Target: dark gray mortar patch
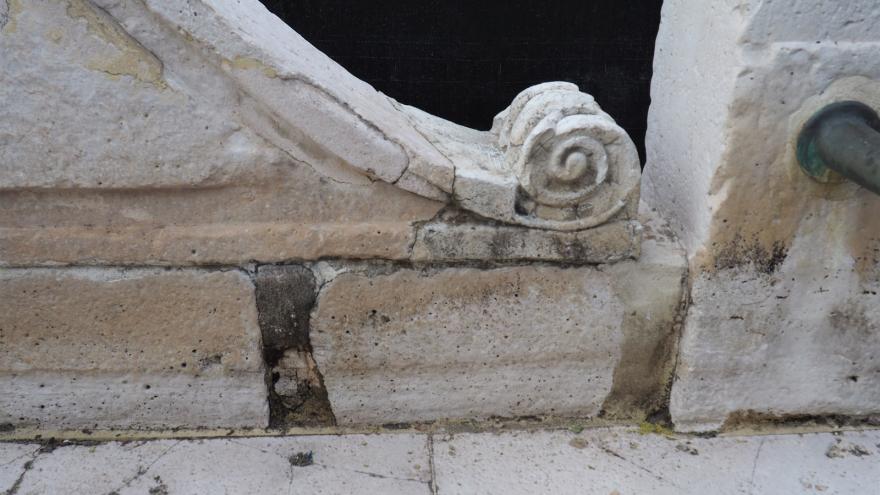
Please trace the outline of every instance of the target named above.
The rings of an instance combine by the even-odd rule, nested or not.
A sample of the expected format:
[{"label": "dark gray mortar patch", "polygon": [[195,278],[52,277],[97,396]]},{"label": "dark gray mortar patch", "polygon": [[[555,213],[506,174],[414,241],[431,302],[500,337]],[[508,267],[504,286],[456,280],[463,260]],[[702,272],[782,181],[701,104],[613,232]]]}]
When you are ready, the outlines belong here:
[{"label": "dark gray mortar patch", "polygon": [[269,353],[278,354],[278,358],[287,350],[309,351],[309,316],[316,299],[316,282],[313,273],[306,267],[295,265],[280,266],[276,265],[259,266],[256,277],[256,298],[259,325],[261,329],[264,349]]},{"label": "dark gray mortar patch", "polygon": [[307,355],[310,363],[312,350],[309,335],[310,314],[316,302],[318,287],[313,273],[309,268],[299,265],[264,265],[258,267],[255,277],[256,301],[263,344],[263,353],[267,368],[266,382],[269,391],[270,427],[281,428],[296,426],[322,426],[335,425],[335,420],[320,373],[316,366],[311,370],[318,378],[317,383],[304,378],[298,382],[295,396],[283,395],[276,390],[276,384],[284,370],[278,369],[286,352],[294,352]]}]

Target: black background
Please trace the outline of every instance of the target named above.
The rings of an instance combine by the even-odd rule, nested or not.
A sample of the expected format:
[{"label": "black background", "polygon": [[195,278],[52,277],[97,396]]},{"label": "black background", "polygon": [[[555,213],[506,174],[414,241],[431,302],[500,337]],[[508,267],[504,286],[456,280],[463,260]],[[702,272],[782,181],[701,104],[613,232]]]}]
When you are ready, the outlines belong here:
[{"label": "black background", "polygon": [[479,129],[489,129],[493,115],[506,107],[520,90],[537,83],[554,80],[572,81],[596,98],[600,106],[631,134],[644,161],[644,144],[653,52],[662,0],[548,0],[542,1],[454,0],[262,0],[265,5],[311,43],[360,78],[394,98],[460,124]]}]

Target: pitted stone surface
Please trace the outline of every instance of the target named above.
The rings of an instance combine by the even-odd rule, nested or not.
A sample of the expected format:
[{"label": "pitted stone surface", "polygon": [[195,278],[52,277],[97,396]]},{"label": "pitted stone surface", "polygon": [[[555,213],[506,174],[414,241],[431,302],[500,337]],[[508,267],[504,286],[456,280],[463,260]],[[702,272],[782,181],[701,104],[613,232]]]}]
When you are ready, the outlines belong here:
[{"label": "pitted stone surface", "polygon": [[[319,295],[312,321],[312,346],[337,420],[341,423],[386,423],[455,418],[535,415],[594,416],[606,405],[622,417],[639,417],[657,401],[659,391],[665,390],[674,354],[675,317],[678,310],[685,267],[682,252],[652,237],[646,242],[648,263],[625,262],[608,267],[561,268],[539,265],[488,269],[456,268],[420,270],[354,266],[326,284]],[[642,348],[637,341],[650,343]]]},{"label": "pitted stone surface", "polygon": [[265,386],[253,286],[246,274],[238,271],[163,270],[149,269],[9,269],[0,271],[0,423],[56,428],[120,428],[265,426],[268,420]]},{"label": "pitted stone surface", "polygon": [[[691,305],[682,339],[677,374],[670,407],[676,426],[684,430],[717,430],[727,420],[756,414],[778,419],[807,414],[819,416],[826,415],[880,416],[880,303],[880,270],[861,271],[858,262],[843,254],[845,238],[826,235],[824,224],[802,229],[784,261],[772,270],[761,270],[751,265],[701,274],[693,283]],[[856,227],[845,217],[845,206],[839,205],[822,216],[842,231]]]},{"label": "pitted stone surface", "polygon": [[564,269],[545,267],[521,267],[490,270],[448,269],[432,273],[406,269],[379,276],[353,273],[340,274],[321,292],[313,319],[312,345],[339,423],[383,423],[437,419],[540,414],[596,414],[611,385],[611,372],[617,363],[621,337],[618,327],[625,309],[611,291],[609,277],[594,268]]}]

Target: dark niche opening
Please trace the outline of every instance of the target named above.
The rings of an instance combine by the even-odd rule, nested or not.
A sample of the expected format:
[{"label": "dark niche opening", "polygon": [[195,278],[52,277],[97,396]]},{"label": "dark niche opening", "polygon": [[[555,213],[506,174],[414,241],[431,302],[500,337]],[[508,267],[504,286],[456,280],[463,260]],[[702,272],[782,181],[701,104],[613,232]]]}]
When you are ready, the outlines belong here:
[{"label": "dark niche opening", "polygon": [[531,85],[550,80],[570,81],[594,96],[602,107],[632,136],[644,163],[644,146],[654,45],[662,0],[621,1],[617,0],[555,0],[551,1],[483,0],[384,0],[366,1],[344,0],[263,0],[264,4],[310,42],[349,71],[395,99],[463,125],[479,129],[489,129],[493,115],[507,106],[518,92]]}]

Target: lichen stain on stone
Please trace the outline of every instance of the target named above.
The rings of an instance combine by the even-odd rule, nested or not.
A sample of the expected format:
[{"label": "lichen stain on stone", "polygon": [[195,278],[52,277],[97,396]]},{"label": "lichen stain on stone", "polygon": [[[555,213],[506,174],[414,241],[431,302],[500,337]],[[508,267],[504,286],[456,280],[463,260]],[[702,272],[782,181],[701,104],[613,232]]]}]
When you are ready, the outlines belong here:
[{"label": "lichen stain on stone", "polygon": [[55,28],[48,30],[45,34],[45,38],[49,41],[57,45],[62,41],[63,37],[63,33],[61,29]]},{"label": "lichen stain on stone", "polygon": [[11,34],[16,32],[17,28],[17,16],[22,12],[23,8],[19,0],[0,0],[0,32]]},{"label": "lichen stain on stone", "polygon": [[161,89],[167,88],[163,78],[163,64],[158,58],[140,44],[106,13],[84,0],[69,0],[67,12],[71,18],[85,20],[89,32],[114,47],[119,53],[114,56],[105,56],[94,58],[87,63],[87,68],[105,73],[116,79],[122,76],[131,76],[142,82],[152,84]]},{"label": "lichen stain on stone", "polygon": [[238,57],[228,63],[232,68],[240,70],[260,70],[267,77],[272,78],[276,78],[278,75],[277,71],[273,68],[268,66],[261,61],[253,58],[245,57]]}]

